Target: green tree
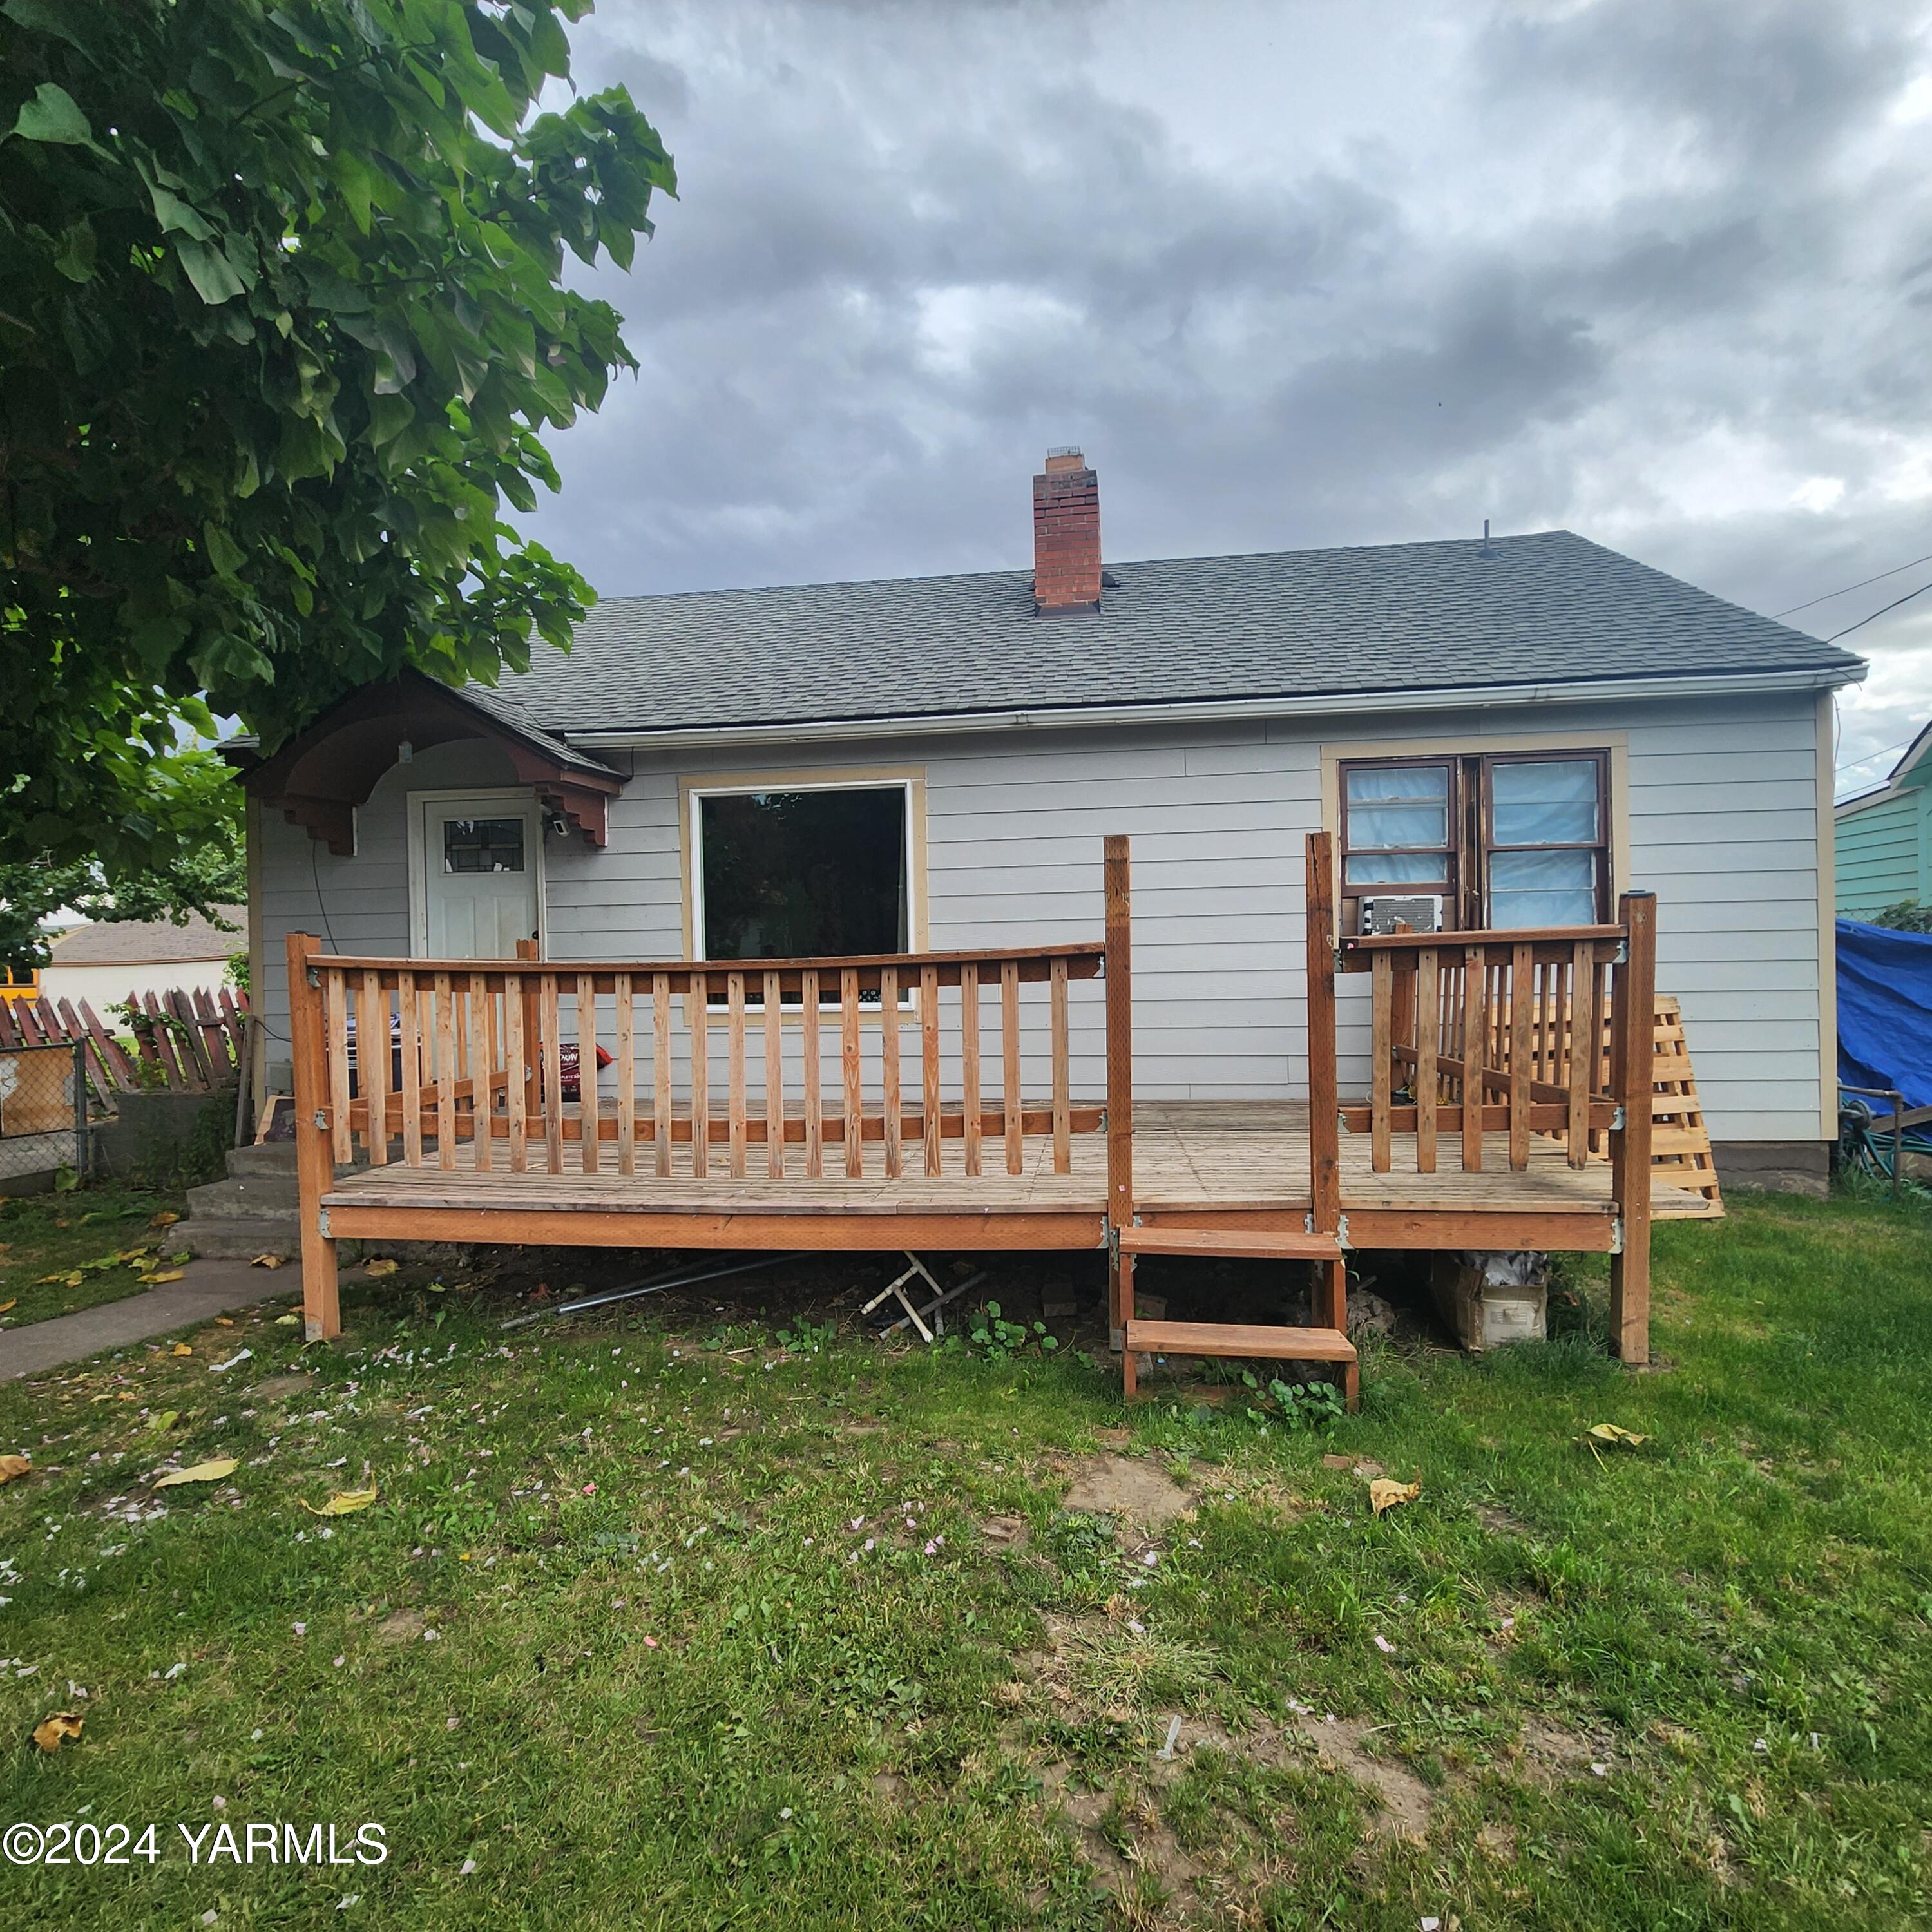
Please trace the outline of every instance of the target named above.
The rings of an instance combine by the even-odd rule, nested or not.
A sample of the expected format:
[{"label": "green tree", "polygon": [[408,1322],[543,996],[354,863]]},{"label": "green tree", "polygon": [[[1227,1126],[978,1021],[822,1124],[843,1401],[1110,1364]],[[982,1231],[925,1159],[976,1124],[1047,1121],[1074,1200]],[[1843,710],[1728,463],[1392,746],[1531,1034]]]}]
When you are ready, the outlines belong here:
[{"label": "green tree", "polygon": [[123,864],[110,881],[100,863],[88,859],[0,862],[0,970],[22,976],[46,963],[40,922],[64,909],[97,921],[168,920],[181,925],[191,910],[212,916],[217,907],[242,903],[247,895],[241,794],[220,761],[192,748],[155,759],[146,775],[149,790],[165,798],[170,819],[198,827],[194,838],[173,844],[158,862]]},{"label": "green tree", "polygon": [[564,286],[565,253],[629,265],[653,189],[676,191],[670,157],[623,88],[571,98],[565,27],[591,0],[0,0],[0,861],[94,862],[107,880],[174,875],[209,821],[182,730],[211,738],[217,716],[238,717],[272,746],[347,690],[410,664],[454,684],[525,663],[532,632],[563,646],[593,594],[580,578],[506,520],[557,479],[538,433],[599,404],[614,373],[634,366],[614,309]]}]

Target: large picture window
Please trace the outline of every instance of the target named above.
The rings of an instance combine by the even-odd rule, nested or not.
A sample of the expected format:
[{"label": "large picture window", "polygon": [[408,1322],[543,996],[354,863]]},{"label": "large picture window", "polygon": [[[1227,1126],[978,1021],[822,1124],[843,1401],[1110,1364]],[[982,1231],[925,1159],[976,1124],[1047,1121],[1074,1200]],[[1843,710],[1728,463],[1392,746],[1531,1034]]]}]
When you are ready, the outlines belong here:
[{"label": "large picture window", "polygon": [[892,954],[908,951],[913,920],[909,880],[910,786],[898,782],[879,784],[698,792],[692,794],[694,890],[693,934],[696,957],[718,961]]},{"label": "large picture window", "polygon": [[1375,896],[1439,896],[1445,928],[1516,928],[1598,924],[1607,918],[1610,890],[1608,755],[1600,751],[1514,753],[1345,761],[1340,766],[1342,817],[1342,896],[1348,902]]}]

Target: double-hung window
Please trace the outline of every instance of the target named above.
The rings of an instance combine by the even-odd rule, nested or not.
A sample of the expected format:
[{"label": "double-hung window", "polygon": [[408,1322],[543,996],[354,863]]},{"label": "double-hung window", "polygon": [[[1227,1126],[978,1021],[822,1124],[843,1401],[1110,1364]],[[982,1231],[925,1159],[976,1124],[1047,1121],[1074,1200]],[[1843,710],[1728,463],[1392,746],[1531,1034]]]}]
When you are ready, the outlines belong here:
[{"label": "double-hung window", "polygon": [[1440,898],[1445,928],[1556,927],[1599,923],[1608,916],[1610,890],[1609,755],[1594,750],[1438,756],[1344,761],[1340,766],[1342,880],[1345,929],[1353,929],[1362,898],[1426,896]]},{"label": "double-hung window", "polygon": [[690,795],[694,956],[721,962],[905,953],[916,922],[911,899],[911,784],[893,779],[878,783],[694,790]]}]

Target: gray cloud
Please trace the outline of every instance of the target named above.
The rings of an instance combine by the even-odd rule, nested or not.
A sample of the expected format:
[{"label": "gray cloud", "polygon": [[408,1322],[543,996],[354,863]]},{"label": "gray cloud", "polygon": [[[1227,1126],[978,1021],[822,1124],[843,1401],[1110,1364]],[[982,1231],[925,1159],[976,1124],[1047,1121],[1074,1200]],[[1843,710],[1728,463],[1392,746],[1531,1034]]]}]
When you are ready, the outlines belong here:
[{"label": "gray cloud", "polygon": [[[1567,524],[1759,608],[1775,610],[1932,549],[1932,437],[1922,304],[1932,296],[1932,200],[1922,163],[1932,94],[1925,5],[1574,0],[1476,10],[1450,0],[1310,0],[1295,8],[1142,0],[1006,0],[921,6],[722,0],[677,6],[605,1],[574,33],[582,82],[624,80],[665,130],[683,184],[634,273],[591,278],[626,314],[641,376],[555,444],[566,488],[533,526],[608,593],[1010,566],[1028,555],[1028,478],[1048,443],[1080,442],[1100,467],[1107,548],[1120,557],[1400,538]],[[1848,758],[1892,742],[1932,699],[1932,597],[1858,636],[1882,674],[1846,709]],[[1802,614],[1822,633],[1864,614],[1910,577]]]}]

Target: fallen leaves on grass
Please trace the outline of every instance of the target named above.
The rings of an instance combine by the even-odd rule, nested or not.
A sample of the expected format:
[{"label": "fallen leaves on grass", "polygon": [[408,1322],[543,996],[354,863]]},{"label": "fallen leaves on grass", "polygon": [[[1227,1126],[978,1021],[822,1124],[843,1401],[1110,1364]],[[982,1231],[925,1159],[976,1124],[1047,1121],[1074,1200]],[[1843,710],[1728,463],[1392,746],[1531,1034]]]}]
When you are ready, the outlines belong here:
[{"label": "fallen leaves on grass", "polygon": [[1379,1477],[1369,1483],[1369,1494],[1372,1513],[1378,1517],[1390,1509],[1412,1502],[1419,1497],[1421,1487],[1420,1480],[1405,1485],[1390,1479]]},{"label": "fallen leaves on grass", "polygon": [[164,1432],[172,1426],[178,1418],[179,1411],[169,1408],[152,1418],[148,1425],[148,1432],[154,1433]]},{"label": "fallen leaves on grass", "polygon": [[13,1298],[0,1304],[0,1314],[4,1314],[10,1311],[17,1305],[17,1298]]},{"label": "fallen leaves on grass", "polygon": [[231,1474],[238,1466],[238,1458],[220,1458],[202,1462],[159,1478],[152,1486],[155,1489],[218,1480]]},{"label": "fallen leaves on grass", "polygon": [[1635,1450],[1652,1440],[1648,1436],[1633,1432],[1620,1425],[1608,1423],[1600,1423],[1588,1427],[1583,1439],[1592,1444]]},{"label": "fallen leaves on grass", "polygon": [[13,1481],[31,1473],[33,1466],[29,1458],[17,1454],[0,1455],[0,1485]]},{"label": "fallen leaves on grass", "polygon": [[142,1286],[165,1285],[180,1281],[184,1278],[184,1271],[178,1268],[143,1274],[138,1278]]},{"label": "fallen leaves on grass", "polygon": [[338,1492],[332,1496],[325,1504],[317,1508],[302,1500],[302,1506],[313,1514],[322,1516],[340,1516],[364,1509],[377,1500],[379,1492],[374,1486],[366,1490]]},{"label": "fallen leaves on grass", "polygon": [[48,1715],[32,1732],[33,1742],[44,1753],[52,1754],[57,1751],[64,1741],[70,1738],[77,1740],[82,1734],[84,1720],[80,1714],[69,1712],[59,1712]]},{"label": "fallen leaves on grass", "polygon": [[382,1277],[392,1275],[398,1271],[399,1263],[392,1258],[379,1258],[368,1261],[363,1266],[366,1275],[374,1277]]},{"label": "fallen leaves on grass", "polygon": [[177,1342],[171,1352],[173,1356],[179,1358],[192,1356],[194,1352],[192,1346],[184,1342]]},{"label": "fallen leaves on grass", "polygon": [[291,1312],[275,1318],[274,1325],[291,1326],[298,1324],[302,1318],[298,1314]]},{"label": "fallen leaves on grass", "polygon": [[178,1212],[164,1210],[157,1212],[150,1220],[148,1225],[155,1228],[164,1228],[178,1222],[182,1218]]}]

